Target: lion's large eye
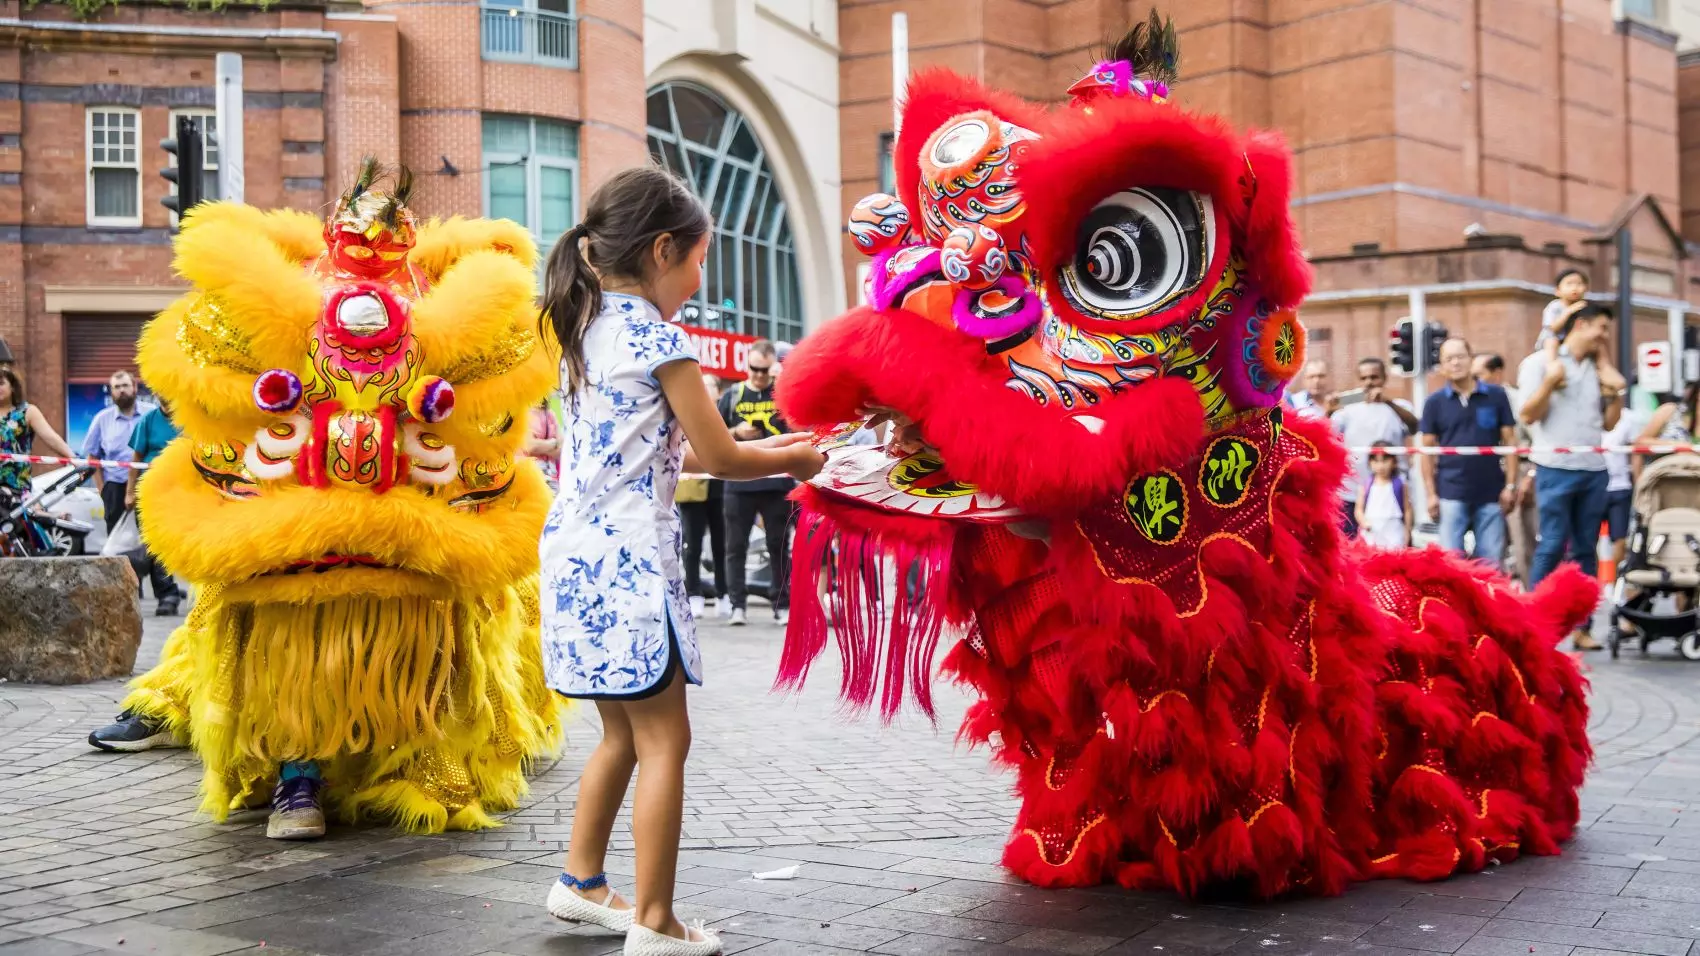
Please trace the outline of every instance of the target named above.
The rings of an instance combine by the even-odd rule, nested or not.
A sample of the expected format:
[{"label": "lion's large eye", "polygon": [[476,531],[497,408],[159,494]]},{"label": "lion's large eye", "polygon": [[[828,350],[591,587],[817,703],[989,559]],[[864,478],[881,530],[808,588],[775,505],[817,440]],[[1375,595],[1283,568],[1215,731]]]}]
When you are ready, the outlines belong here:
[{"label": "lion's large eye", "polygon": [[1214,247],[1215,222],[1210,198],[1196,193],[1162,188],[1139,188],[1119,192],[1100,201],[1084,219],[1078,231],[1075,258],[1062,272],[1060,286],[1068,301],[1085,315],[1111,319],[1133,319],[1158,311],[1199,287]]}]

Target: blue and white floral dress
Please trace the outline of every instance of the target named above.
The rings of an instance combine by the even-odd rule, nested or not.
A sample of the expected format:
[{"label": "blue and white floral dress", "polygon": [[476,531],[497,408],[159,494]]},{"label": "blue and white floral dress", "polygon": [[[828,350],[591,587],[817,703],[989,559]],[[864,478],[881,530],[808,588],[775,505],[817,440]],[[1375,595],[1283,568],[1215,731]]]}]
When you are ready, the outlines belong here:
[{"label": "blue and white floral dress", "polygon": [[665,363],[697,357],[685,333],[640,297],[607,293],[584,338],[585,382],[568,400],[559,493],[547,517],[540,544],[542,649],[547,684],[566,697],[633,700],[660,691],[676,664],[690,683],[701,684],[702,668],[682,572],[680,519],[673,498],[681,463],[683,434],[654,374]]}]

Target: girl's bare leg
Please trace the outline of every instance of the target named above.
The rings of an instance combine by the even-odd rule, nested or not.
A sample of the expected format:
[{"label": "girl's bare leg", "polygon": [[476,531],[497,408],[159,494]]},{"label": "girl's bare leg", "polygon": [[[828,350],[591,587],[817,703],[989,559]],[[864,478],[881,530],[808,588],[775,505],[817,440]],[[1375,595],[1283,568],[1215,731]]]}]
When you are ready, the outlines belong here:
[{"label": "girl's bare leg", "polygon": [[681,938],[688,935],[673,913],[675,878],[682,823],[685,765],[691,741],[683,674],[677,672],[668,687],[654,696],[625,703],[640,766],[634,799],[633,828],[636,847],[636,922],[656,932]]},{"label": "girl's bare leg", "polygon": [[[629,785],[637,760],[632,724],[625,711],[627,702],[597,701],[596,705],[603,725],[603,738],[590,757],[581,776],[569,845],[564,867],[566,874],[580,880],[586,880],[604,872],[606,854],[612,828]],[[618,909],[629,909],[630,904],[618,898],[611,888],[580,890],[575,887],[574,892],[585,899]]]}]

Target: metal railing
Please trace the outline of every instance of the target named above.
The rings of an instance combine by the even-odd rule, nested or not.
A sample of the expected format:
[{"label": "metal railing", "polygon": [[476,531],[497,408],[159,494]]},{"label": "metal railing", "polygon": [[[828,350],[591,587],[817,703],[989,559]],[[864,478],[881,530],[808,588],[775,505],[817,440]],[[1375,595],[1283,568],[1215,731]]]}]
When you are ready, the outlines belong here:
[{"label": "metal railing", "polygon": [[573,68],[577,67],[577,19],[575,15],[548,11],[489,5],[482,6],[482,52],[485,59],[536,63]]}]

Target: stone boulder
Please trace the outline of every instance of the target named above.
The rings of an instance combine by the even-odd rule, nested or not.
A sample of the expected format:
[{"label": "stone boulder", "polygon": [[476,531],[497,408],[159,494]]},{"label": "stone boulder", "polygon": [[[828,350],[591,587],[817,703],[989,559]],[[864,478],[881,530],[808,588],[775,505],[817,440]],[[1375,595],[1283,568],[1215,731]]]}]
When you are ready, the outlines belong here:
[{"label": "stone boulder", "polygon": [[66,557],[58,558],[0,559],[0,677],[16,682],[68,684],[131,676],[142,634],[138,578],[125,557]]}]

